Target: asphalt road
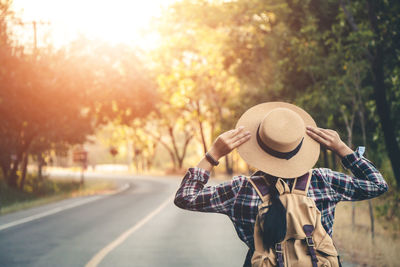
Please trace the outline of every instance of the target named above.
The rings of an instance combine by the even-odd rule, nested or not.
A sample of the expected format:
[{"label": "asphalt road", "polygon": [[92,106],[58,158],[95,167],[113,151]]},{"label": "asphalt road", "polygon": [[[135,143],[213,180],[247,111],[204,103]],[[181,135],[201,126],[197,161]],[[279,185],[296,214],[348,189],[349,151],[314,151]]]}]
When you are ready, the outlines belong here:
[{"label": "asphalt road", "polygon": [[129,183],[130,187],[123,192],[109,196],[78,198],[64,201],[21,212],[0,216],[0,266],[89,266],[167,266],[242,266],[245,255],[247,251],[246,247],[237,237],[232,224],[226,216],[215,214],[207,214],[184,211],[174,206],[171,197],[177,189],[181,179],[148,177],[135,178],[117,177],[119,183]]}]

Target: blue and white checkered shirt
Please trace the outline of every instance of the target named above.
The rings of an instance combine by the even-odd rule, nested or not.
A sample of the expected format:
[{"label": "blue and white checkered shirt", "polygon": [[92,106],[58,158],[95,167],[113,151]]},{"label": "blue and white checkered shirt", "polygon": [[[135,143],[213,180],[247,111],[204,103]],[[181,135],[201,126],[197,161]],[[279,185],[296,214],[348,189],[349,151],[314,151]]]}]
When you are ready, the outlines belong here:
[{"label": "blue and white checkered shirt", "polygon": [[[233,223],[239,238],[249,247],[250,251],[254,250],[253,230],[259,205],[262,201],[246,177],[242,175],[236,176],[231,180],[215,186],[205,186],[211,173],[203,169],[195,167],[196,168],[189,168],[176,194],[175,203],[178,207],[188,210],[204,212],[213,212],[227,215]],[[322,224],[329,235],[332,235],[332,230],[336,204],[340,201],[352,201],[368,199],[378,196],[388,190],[388,186],[381,174],[371,162],[362,156],[364,147],[360,147],[353,153],[342,158],[342,164],[346,169],[350,169],[355,177],[325,168],[320,168],[312,169],[312,175],[308,192],[308,197],[312,198],[315,202],[317,207],[320,211]]]}]

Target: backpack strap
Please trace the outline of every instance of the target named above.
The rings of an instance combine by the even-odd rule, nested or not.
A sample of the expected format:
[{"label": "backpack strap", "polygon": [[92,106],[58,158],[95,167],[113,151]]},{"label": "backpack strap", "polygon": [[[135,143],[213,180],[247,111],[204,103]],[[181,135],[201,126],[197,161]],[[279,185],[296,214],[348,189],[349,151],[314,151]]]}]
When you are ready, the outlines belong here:
[{"label": "backpack strap", "polygon": [[276,183],[275,186],[280,196],[281,195],[282,195],[286,193],[290,193],[290,189],[288,184],[281,178],[278,178]]},{"label": "backpack strap", "polygon": [[277,261],[277,266],[280,267],[284,267],[284,259],[283,255],[282,244],[280,243],[276,243],[275,246],[275,250]]},{"label": "backpack strap", "polygon": [[303,195],[307,196],[307,194],[311,178],[312,174],[312,172],[310,171],[305,174],[295,179],[292,189],[292,193],[296,194]]},{"label": "backpack strap", "polygon": [[264,176],[253,176],[248,179],[248,180],[252,185],[254,189],[255,189],[257,193],[263,201],[264,202],[269,199],[269,195],[270,189],[268,183],[265,178]]},{"label": "backpack strap", "polygon": [[304,232],[306,235],[306,236],[305,240],[311,257],[312,265],[313,267],[317,267],[317,263],[318,261],[315,250],[315,246],[314,242],[312,238],[312,234],[314,230],[314,226],[312,225],[304,225],[303,228]]}]

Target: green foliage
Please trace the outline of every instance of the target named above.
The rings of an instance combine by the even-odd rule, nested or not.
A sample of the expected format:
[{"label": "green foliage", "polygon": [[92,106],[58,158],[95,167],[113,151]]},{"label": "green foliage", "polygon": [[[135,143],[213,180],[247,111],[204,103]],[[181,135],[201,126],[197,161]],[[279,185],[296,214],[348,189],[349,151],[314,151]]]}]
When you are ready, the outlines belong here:
[{"label": "green foliage", "polygon": [[[254,0],[216,1],[187,0],[175,3],[165,14],[161,29],[167,36],[173,36],[160,51],[170,60],[167,66],[179,66],[181,75],[175,75],[175,80],[169,90],[173,94],[199,87],[207,72],[217,68],[219,74],[223,72],[209,61],[200,70],[186,63],[183,51],[188,51],[192,54],[205,56],[200,51],[207,51],[206,58],[211,55],[223,64],[223,69],[237,82],[239,90],[238,94],[230,96],[230,101],[221,103],[228,109],[230,115],[221,120],[216,110],[210,108],[210,116],[204,117],[205,121],[212,121],[216,118],[214,128],[222,130],[232,128],[240,115],[249,107],[265,101],[287,101],[296,103],[311,113],[320,127],[336,129],[345,141],[354,148],[360,145],[366,146],[369,158],[384,172],[392,191],[388,196],[385,211],[393,210],[398,205],[396,183],[390,163],[394,156],[386,157],[390,148],[384,143],[389,129],[382,124],[385,114],[378,107],[377,103],[385,88],[378,88],[375,82],[378,78],[376,65],[377,49],[382,48],[383,75],[386,88],[386,100],[389,107],[389,124],[393,124],[397,145],[400,140],[400,121],[396,117],[400,110],[399,70],[400,44],[400,4],[395,1],[339,1],[335,0],[321,1],[317,0],[295,1],[258,1]],[[201,105],[207,106],[211,95],[202,90],[197,90],[195,96],[199,98],[205,97],[206,101]],[[202,73],[201,77],[185,83],[188,78],[195,77],[197,73]],[[377,30],[373,24],[374,15],[378,21]],[[188,102],[182,101],[182,106],[188,107]],[[207,83],[208,86],[214,87],[214,83]]]},{"label": "green foliage", "polygon": [[62,193],[67,193],[75,191],[79,189],[81,185],[80,185],[79,181],[58,180],[50,180],[43,176],[41,180],[36,176],[28,175],[27,182],[23,191],[18,190],[10,187],[5,183],[4,179],[0,179],[0,198],[1,206],[3,207],[22,202],[29,201],[42,197],[56,195]]},{"label": "green foliage", "polygon": [[391,185],[388,192],[386,193],[376,202],[375,209],[377,213],[377,216],[381,217],[386,223],[390,227],[394,228],[394,230],[399,231],[400,229],[400,192],[395,185],[396,183],[390,164],[390,162],[387,158],[382,161],[384,163],[380,165],[380,170],[388,184]]},{"label": "green foliage", "polygon": [[57,194],[61,192],[70,192],[79,189],[80,185],[80,181],[62,181],[64,180],[57,181],[48,179],[45,177],[40,178],[36,175],[28,174],[27,180],[24,187],[24,191],[29,194],[32,194],[36,196],[43,196]]},{"label": "green foliage", "polygon": [[2,214],[16,211],[42,205],[67,198],[79,196],[91,195],[113,191],[116,189],[116,185],[113,181],[93,180],[88,181],[82,186],[79,181],[69,178],[48,179],[47,177],[40,178],[33,175],[29,175],[24,190],[18,190],[7,185],[7,184],[0,174],[0,215]]},{"label": "green foliage", "polygon": [[[0,8],[4,15],[0,17],[0,119],[3,123],[0,127],[0,161],[3,172],[12,178],[12,168],[20,165],[25,153],[39,155],[50,149],[65,149],[74,144],[80,143],[99,126],[112,122],[131,126],[133,130],[130,135],[137,145],[136,152],[152,159],[157,144],[164,145],[175,168],[182,166],[187,146],[193,138],[201,142],[203,153],[220,132],[233,128],[240,115],[251,106],[267,101],[286,101],[296,103],[311,113],[319,126],[337,130],[345,141],[351,146],[365,145],[370,159],[384,171],[393,193],[388,193],[388,208],[380,208],[384,211],[394,210],[397,204],[396,180],[389,162],[395,156],[386,153],[392,148],[386,144],[389,123],[393,126],[395,145],[400,142],[400,121],[397,117],[400,111],[400,27],[400,4],[395,1],[298,0],[268,1],[247,0],[227,1],[183,0],[172,5],[154,25],[161,38],[160,47],[150,53],[148,60],[151,69],[145,68],[141,54],[125,46],[112,46],[83,39],[72,43],[67,49],[55,51],[50,48],[31,53],[12,44],[3,16],[14,17],[5,3]],[[386,95],[384,102],[388,105],[389,121],[383,126],[382,111],[376,102],[383,91]],[[377,59],[382,59],[383,87],[377,86]],[[334,166],[332,160],[321,158],[320,165]],[[377,26],[372,22],[375,16],[377,20]],[[28,188],[35,186],[28,183]]]}]

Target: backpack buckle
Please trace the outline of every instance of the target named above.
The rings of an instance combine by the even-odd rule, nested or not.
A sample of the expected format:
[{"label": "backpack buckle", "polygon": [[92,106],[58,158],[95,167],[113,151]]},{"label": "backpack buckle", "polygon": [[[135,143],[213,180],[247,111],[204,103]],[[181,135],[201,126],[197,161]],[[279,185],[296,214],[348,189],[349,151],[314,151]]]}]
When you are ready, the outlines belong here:
[{"label": "backpack buckle", "polygon": [[316,246],[315,245],[311,236],[307,236],[306,239],[307,246],[312,247]]},{"label": "backpack buckle", "polygon": [[276,253],[283,253],[281,244],[280,243],[276,243],[275,245],[275,249]]}]

